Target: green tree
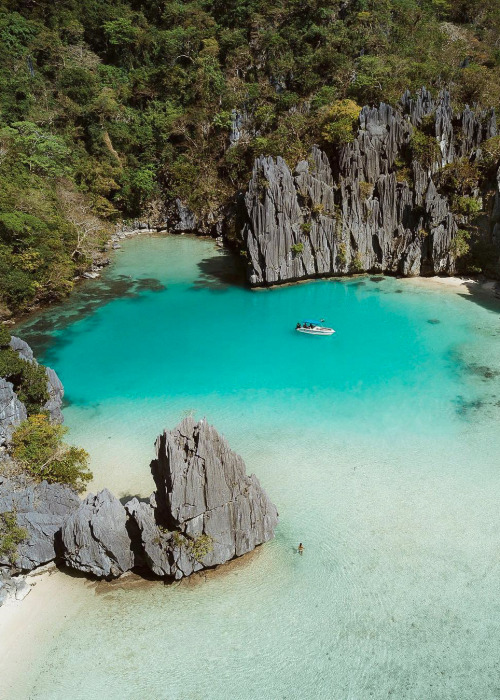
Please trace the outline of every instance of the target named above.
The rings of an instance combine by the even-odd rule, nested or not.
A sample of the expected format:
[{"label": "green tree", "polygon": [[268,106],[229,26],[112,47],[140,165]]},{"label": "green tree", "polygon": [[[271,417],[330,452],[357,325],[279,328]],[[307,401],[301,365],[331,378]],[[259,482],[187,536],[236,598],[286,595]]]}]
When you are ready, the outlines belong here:
[{"label": "green tree", "polygon": [[422,131],[416,128],[415,128],[412,133],[410,140],[410,145],[412,152],[414,158],[420,162],[426,167],[429,168],[436,162],[440,162],[441,158],[441,152],[439,146],[435,137],[426,134]]},{"label": "green tree", "polygon": [[32,415],[16,429],[12,437],[11,446],[12,455],[31,476],[40,481],[46,480],[50,483],[65,483],[79,491],[83,491],[92,477],[88,467],[89,454],[81,448],[65,444],[63,438],[68,429],[62,425],[50,423],[48,418],[45,414]]},{"label": "green tree", "polygon": [[325,142],[339,146],[353,141],[355,136],[355,128],[361,109],[353,100],[347,99],[336,101],[325,109],[323,122],[322,135]]},{"label": "green tree", "polygon": [[25,404],[28,415],[40,411],[49,398],[47,386],[47,376],[44,367],[28,361],[24,359],[12,348],[4,346],[0,348],[0,376],[12,383],[19,399]]},{"label": "green tree", "polygon": [[62,138],[41,129],[34,123],[27,121],[13,122],[12,127],[4,127],[0,132],[0,138],[5,141],[10,142],[12,148],[20,162],[28,166],[29,170],[50,177],[59,177],[68,172],[67,162],[70,151]]}]

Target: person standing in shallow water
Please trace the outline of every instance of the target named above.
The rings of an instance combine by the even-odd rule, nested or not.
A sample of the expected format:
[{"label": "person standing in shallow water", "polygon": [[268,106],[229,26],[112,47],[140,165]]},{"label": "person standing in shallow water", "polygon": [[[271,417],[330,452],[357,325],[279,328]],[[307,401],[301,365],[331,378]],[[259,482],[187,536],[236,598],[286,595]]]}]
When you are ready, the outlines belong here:
[{"label": "person standing in shallow water", "polygon": [[298,548],[298,552],[301,556],[303,554],[304,548],[303,544],[301,543],[300,542]]}]

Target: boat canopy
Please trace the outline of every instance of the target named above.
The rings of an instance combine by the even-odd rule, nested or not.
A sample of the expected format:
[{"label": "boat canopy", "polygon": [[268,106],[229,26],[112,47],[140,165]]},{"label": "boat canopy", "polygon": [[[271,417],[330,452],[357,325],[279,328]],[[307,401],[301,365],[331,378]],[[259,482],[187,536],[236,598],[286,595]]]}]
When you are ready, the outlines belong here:
[{"label": "boat canopy", "polygon": [[306,320],[302,322],[316,325],[321,325],[322,322],[323,324],[323,321],[310,320]]}]

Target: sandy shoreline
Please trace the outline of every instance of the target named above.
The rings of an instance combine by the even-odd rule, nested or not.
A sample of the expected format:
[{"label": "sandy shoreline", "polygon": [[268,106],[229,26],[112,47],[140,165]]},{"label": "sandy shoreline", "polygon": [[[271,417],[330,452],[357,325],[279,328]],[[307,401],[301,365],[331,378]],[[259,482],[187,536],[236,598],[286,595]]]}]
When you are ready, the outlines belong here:
[{"label": "sandy shoreline", "polygon": [[[53,644],[68,621],[83,606],[91,606],[91,599],[97,595],[105,595],[117,589],[132,590],[167,585],[189,587],[197,587],[217,577],[245,568],[260,552],[260,546],[257,549],[217,567],[196,573],[178,582],[166,583],[159,579],[145,579],[133,572],[111,581],[99,581],[69,574],[55,568],[40,574],[28,575],[27,580],[32,586],[30,593],[21,601],[12,600],[0,607],[0,639],[4,642],[0,648],[0,695],[1,699],[28,698]],[[45,653],[40,655],[40,649],[44,649]]]},{"label": "sandy shoreline", "polygon": [[490,297],[494,299],[500,299],[500,282],[493,280],[480,280],[472,278],[451,276],[452,277],[431,276],[433,277],[414,277],[402,278],[402,281],[417,286],[430,289],[455,292],[464,295],[480,295],[484,297]]},{"label": "sandy shoreline", "polygon": [[0,673],[2,693],[2,698],[17,697],[28,697],[40,668],[40,648],[44,648],[48,651],[69,617],[94,596],[95,584],[84,580],[74,578],[55,569],[35,576],[28,576],[26,580],[34,586],[23,601],[9,601],[0,608],[0,638],[3,642],[0,655]]}]

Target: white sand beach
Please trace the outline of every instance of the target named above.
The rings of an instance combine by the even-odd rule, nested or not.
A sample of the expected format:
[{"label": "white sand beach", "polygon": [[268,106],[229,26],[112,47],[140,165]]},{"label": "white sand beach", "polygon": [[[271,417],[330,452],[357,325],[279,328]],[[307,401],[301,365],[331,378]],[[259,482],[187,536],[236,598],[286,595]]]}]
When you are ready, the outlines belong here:
[{"label": "white sand beach", "polygon": [[412,277],[404,278],[402,281],[416,286],[451,291],[464,295],[471,295],[478,294],[484,296],[490,296],[497,299],[497,283],[500,290],[500,283],[494,280],[480,280],[473,278],[453,276],[433,276],[431,277]]},{"label": "white sand beach", "polygon": [[33,584],[30,593],[21,601],[9,601],[0,608],[0,638],[3,642],[0,658],[0,696],[7,697],[14,688],[19,697],[27,698],[38,671],[36,660],[40,658],[40,646],[50,646],[69,617],[94,596],[95,583],[68,575],[54,569],[27,578],[28,583]]}]

